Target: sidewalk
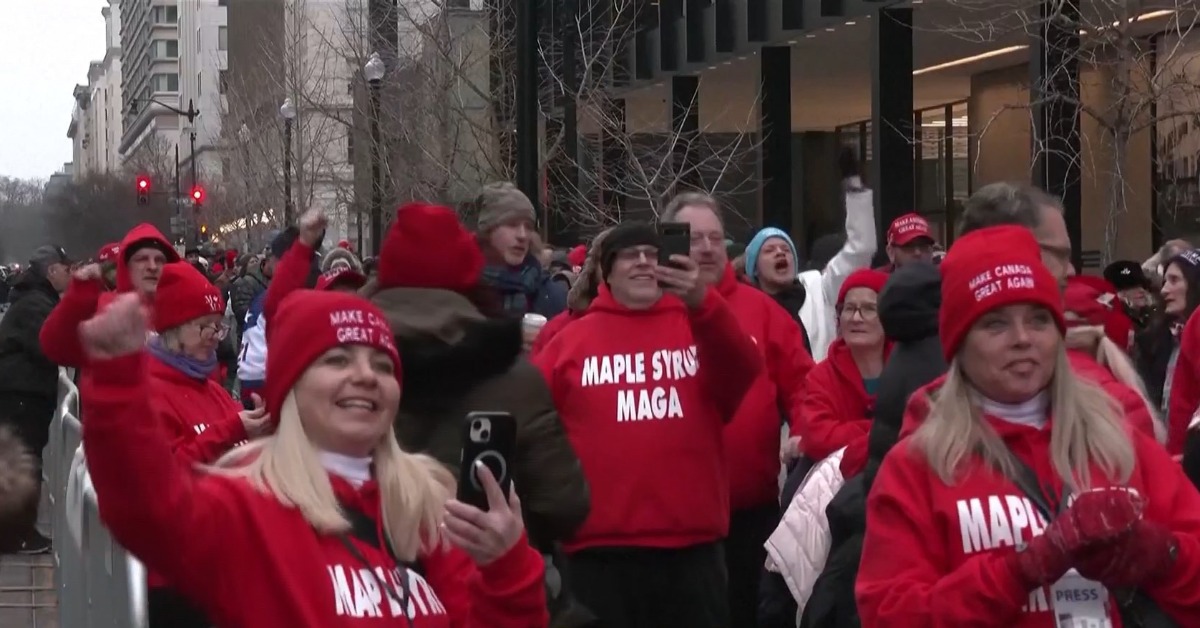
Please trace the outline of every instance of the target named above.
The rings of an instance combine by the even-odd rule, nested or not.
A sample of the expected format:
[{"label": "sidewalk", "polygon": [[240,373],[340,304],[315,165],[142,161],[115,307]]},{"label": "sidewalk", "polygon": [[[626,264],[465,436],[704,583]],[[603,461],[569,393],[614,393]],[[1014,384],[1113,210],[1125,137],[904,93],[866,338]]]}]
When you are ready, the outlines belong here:
[{"label": "sidewalk", "polygon": [[[50,554],[34,556],[0,555],[0,628],[58,628],[57,601],[54,580],[54,557]],[[42,505],[39,512],[39,527],[43,532],[49,529],[49,506],[47,497],[43,495]]]}]

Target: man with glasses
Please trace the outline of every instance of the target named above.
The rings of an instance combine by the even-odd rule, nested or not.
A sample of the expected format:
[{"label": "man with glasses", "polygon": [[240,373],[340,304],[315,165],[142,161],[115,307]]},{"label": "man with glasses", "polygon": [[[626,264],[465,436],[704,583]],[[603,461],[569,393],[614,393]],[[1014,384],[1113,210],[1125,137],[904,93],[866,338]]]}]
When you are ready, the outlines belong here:
[{"label": "man with glasses", "polygon": [[[39,340],[40,329],[70,283],[72,262],[60,246],[43,246],[36,250],[27,269],[18,277],[10,296],[11,307],[0,322],[0,423],[13,431],[39,463],[34,480],[40,483],[40,462],[43,450],[47,443],[57,396],[58,367],[43,354]],[[40,554],[50,551],[50,541],[36,529],[40,489],[26,504],[16,530],[0,541],[12,541],[4,550],[25,554]]]},{"label": "man with glasses", "polygon": [[909,263],[918,262],[930,262],[933,256],[935,243],[928,221],[917,213],[909,213],[896,218],[888,228],[886,251],[890,263],[879,270],[890,272]]}]

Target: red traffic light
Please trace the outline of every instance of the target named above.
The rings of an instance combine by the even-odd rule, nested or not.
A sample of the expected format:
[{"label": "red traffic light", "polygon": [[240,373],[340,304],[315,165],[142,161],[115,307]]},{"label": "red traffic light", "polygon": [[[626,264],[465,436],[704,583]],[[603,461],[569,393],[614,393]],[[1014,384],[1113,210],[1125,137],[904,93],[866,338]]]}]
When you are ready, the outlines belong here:
[{"label": "red traffic light", "polygon": [[148,176],[140,175],[136,178],[136,185],[139,192],[145,192],[149,191],[150,185],[150,179]]},{"label": "red traffic light", "polygon": [[205,192],[203,187],[199,185],[194,185],[191,191],[191,198],[195,204],[202,204],[204,200],[205,196]]}]

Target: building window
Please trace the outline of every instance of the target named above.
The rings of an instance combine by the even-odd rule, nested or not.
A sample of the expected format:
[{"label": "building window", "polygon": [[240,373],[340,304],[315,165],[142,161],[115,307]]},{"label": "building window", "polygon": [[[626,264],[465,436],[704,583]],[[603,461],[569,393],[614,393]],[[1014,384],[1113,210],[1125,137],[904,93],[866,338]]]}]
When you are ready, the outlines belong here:
[{"label": "building window", "polygon": [[220,6],[227,6],[227,0],[218,0],[217,5]]},{"label": "building window", "polygon": [[227,40],[228,35],[227,30],[227,26],[218,26],[218,50],[224,51],[227,50],[228,43]]},{"label": "building window", "polygon": [[353,131],[347,132],[347,161],[350,165],[355,163],[355,147]]},{"label": "building window", "polygon": [[218,89],[220,94],[225,94],[227,90],[228,86],[228,70],[219,70],[218,85]]},{"label": "building window", "polygon": [[179,57],[179,49],[177,40],[154,40],[151,47],[152,53],[152,57],[156,59],[175,59]]},{"label": "building window", "polygon": [[178,7],[173,6],[156,6],[152,7],[151,12],[152,21],[156,24],[176,24],[178,21]]},{"label": "building window", "polygon": [[198,71],[196,81],[196,88],[197,96],[202,96],[202,73]]},{"label": "building window", "polygon": [[153,92],[178,92],[179,87],[178,74],[173,73],[152,74],[151,81],[151,85]]}]

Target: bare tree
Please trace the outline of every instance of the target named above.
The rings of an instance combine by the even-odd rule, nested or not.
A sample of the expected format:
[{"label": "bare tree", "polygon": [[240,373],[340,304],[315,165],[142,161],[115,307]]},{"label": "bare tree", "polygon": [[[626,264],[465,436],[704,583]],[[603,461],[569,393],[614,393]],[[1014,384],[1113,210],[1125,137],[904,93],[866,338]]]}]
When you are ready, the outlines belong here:
[{"label": "bare tree", "polygon": [[138,205],[135,201],[136,193],[129,177],[118,174],[104,174],[98,173],[73,182],[43,197],[41,209],[48,240],[65,248],[73,254],[86,258],[105,243],[119,241],[133,226],[145,222],[153,224],[164,233],[169,233],[170,223],[169,195],[165,192],[151,194],[148,205]]},{"label": "bare tree", "polygon": [[[1016,33],[1032,38],[1031,52],[1041,46],[1051,50],[1059,63],[1045,69],[1038,83],[1026,85],[1032,95],[1028,103],[1009,105],[993,113],[982,126],[979,136],[985,135],[993,122],[1006,112],[1016,109],[1034,114],[1037,108],[1062,104],[1077,109],[1083,118],[1070,132],[1069,142],[1082,147],[1078,154],[1062,154],[1062,150],[1041,139],[1034,146],[1034,163],[1043,154],[1074,161],[1080,172],[1091,171],[1094,180],[1107,182],[1104,247],[1101,253],[1103,266],[1114,258],[1119,219],[1127,212],[1130,189],[1130,168],[1144,167],[1144,162],[1130,157],[1130,142],[1141,133],[1165,133],[1168,144],[1178,128],[1200,122],[1199,54],[1185,43],[1200,19],[1200,0],[1060,0],[1047,12],[1039,0],[946,0],[965,16],[955,23],[938,25],[934,28],[974,42],[1012,42]],[[1078,46],[1067,45],[1044,35],[1051,31],[1078,37]],[[1082,137],[1083,121],[1101,133]],[[1176,208],[1160,206],[1159,217],[1174,215]],[[1079,81],[1070,81],[1066,75],[1078,67]]]},{"label": "bare tree", "polygon": [[0,231],[0,263],[20,262],[26,259],[38,245],[47,238],[46,218],[42,213],[45,182],[40,180],[15,178],[0,176],[0,224],[5,225]]}]

